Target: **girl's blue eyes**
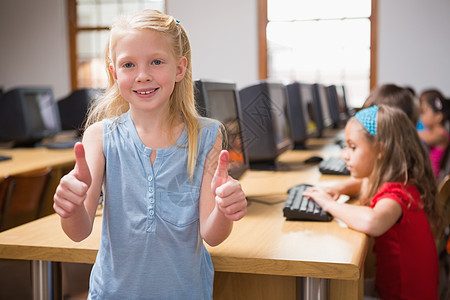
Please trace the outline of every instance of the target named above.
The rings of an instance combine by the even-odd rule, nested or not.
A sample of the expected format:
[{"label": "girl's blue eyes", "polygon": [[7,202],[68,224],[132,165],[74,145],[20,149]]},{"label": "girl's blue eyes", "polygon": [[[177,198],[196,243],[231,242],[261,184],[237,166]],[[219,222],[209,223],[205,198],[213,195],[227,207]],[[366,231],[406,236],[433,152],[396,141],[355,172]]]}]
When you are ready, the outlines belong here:
[{"label": "girl's blue eyes", "polygon": [[[130,68],[134,67],[134,64],[132,63],[124,63],[123,66],[125,68]],[[161,65],[162,63],[162,61],[160,60],[154,60],[153,62],[152,60],[152,65]]]}]

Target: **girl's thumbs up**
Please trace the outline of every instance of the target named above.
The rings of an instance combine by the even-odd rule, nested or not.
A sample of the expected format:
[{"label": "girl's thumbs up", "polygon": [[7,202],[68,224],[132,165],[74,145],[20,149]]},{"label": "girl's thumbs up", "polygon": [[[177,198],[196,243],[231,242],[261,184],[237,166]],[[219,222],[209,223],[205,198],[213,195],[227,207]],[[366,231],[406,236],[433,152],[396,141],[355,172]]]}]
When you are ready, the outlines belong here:
[{"label": "girl's thumbs up", "polygon": [[229,154],[227,150],[222,150],[220,154],[219,155],[217,168],[214,175],[212,182],[212,191],[215,193],[216,188],[226,183],[228,179],[228,167],[227,169],[229,158]]},{"label": "girl's thumbs up", "polygon": [[76,143],[74,147],[75,156],[76,160],[75,170],[75,174],[74,174],[77,179],[85,183],[89,186],[90,186],[91,182],[91,176],[88,164],[87,164],[85,156],[85,152],[84,147],[82,143]]}]

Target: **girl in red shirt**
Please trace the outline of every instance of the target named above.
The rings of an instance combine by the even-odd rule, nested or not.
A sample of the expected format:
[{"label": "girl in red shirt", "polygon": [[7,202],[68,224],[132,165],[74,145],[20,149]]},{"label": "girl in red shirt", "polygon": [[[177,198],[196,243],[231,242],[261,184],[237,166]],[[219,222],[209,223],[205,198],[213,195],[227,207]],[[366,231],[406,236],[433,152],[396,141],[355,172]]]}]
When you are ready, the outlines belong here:
[{"label": "girl in red shirt", "polygon": [[437,197],[437,188],[427,151],[420,139],[414,126],[403,111],[389,106],[379,105],[361,110],[346,124],[345,133],[347,147],[343,154],[352,177],[364,179],[362,191],[361,206],[337,203],[334,197],[319,187],[313,187],[303,193],[315,200],[322,208],[354,229],[375,237],[376,272],[375,283],[376,291],[381,299],[438,299],[438,259],[434,238],[442,234],[444,223],[440,203]]}]

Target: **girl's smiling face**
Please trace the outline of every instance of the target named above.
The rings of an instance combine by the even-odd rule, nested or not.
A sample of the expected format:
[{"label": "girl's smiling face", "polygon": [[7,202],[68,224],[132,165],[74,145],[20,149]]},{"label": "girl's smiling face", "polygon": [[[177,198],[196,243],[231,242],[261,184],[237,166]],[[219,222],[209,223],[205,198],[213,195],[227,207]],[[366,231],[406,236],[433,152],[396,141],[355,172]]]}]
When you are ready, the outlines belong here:
[{"label": "girl's smiling face", "polygon": [[129,102],[132,109],[135,107],[142,110],[157,110],[161,112],[167,109],[170,97],[174,89],[175,83],[180,81],[184,77],[187,61],[185,57],[177,58],[173,53],[172,47],[168,39],[161,34],[153,30],[133,30],[125,33],[115,44],[114,52],[115,56],[114,61],[110,66],[111,72],[116,81],[121,94],[125,100]]},{"label": "girl's smiling face", "polygon": [[369,176],[372,172],[377,155],[373,143],[367,138],[365,129],[359,121],[355,119],[351,119],[347,124],[345,128],[345,134],[347,146],[344,150],[344,158],[350,171],[352,176],[356,178],[364,178]]}]

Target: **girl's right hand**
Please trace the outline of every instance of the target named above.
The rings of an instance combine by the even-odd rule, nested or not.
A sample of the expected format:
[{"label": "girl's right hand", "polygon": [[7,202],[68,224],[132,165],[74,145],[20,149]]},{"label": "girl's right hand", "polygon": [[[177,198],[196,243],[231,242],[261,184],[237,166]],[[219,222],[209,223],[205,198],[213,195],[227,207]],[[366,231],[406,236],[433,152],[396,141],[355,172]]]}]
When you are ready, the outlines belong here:
[{"label": "girl's right hand", "polygon": [[82,143],[77,143],[74,147],[76,162],[74,169],[62,178],[56,190],[54,197],[54,203],[53,207],[56,213],[63,218],[72,217],[78,209],[83,208],[84,210],[84,202],[92,180],[88,165],[86,161],[84,148]]},{"label": "girl's right hand", "polygon": [[325,189],[313,186],[304,191],[303,194],[304,195],[311,198],[320,206],[326,211],[327,211],[326,206],[328,202],[334,202],[336,199],[333,198]]},{"label": "girl's right hand", "polygon": [[323,187],[324,191],[328,193],[334,200],[336,200],[340,197],[341,193],[336,188],[332,187]]},{"label": "girl's right hand", "polygon": [[246,197],[239,182],[228,175],[228,171],[227,168],[229,160],[229,154],[227,150],[222,150],[219,156],[217,168],[211,183],[211,188],[215,196],[215,198],[218,208],[228,220],[237,221],[245,216],[247,209],[247,202]]}]

